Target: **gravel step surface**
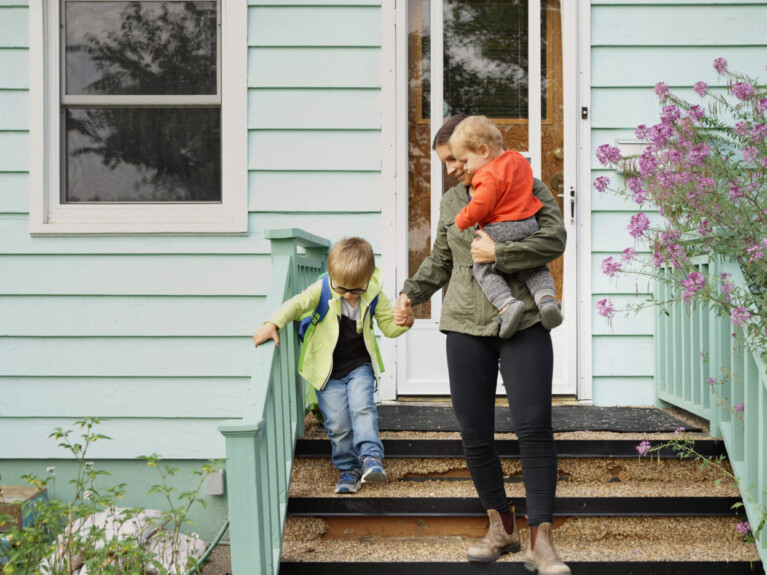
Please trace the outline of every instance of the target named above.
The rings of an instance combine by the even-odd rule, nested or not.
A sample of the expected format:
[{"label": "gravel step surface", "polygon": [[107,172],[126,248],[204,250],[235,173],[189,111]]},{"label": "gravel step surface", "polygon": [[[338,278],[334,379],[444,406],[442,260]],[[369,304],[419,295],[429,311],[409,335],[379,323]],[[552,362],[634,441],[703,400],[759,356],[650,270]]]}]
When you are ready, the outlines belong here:
[{"label": "gravel step surface", "polygon": [[[554,531],[555,544],[564,561],[760,561],[753,543],[745,543],[735,530],[735,525],[741,520],[734,518],[628,518],[569,518]],[[363,537],[351,540],[324,537],[329,525],[320,518],[288,518],[281,557],[283,561],[338,562],[401,562],[466,561],[466,550],[477,539],[468,537]],[[501,561],[523,561],[523,553],[502,556]],[[529,532],[525,528],[521,531],[523,551],[529,545]]]},{"label": "gravel step surface", "polygon": [[[740,492],[732,482],[724,481],[717,482],[722,476],[713,468],[701,469],[699,463],[692,460],[665,460],[629,459],[595,458],[586,460],[576,459],[560,459],[557,495],[564,497],[636,497],[641,496],[664,497],[738,497]],[[383,460],[390,482],[382,485],[364,485],[359,493],[362,497],[476,497],[476,492],[470,480],[464,459],[391,459]],[[307,458],[295,459],[290,490],[290,497],[354,497],[354,495],[334,495],[333,488],[339,475],[328,459]],[[521,466],[519,460],[502,460],[506,484],[506,492],[511,497],[524,496],[524,486],[521,482]]]}]

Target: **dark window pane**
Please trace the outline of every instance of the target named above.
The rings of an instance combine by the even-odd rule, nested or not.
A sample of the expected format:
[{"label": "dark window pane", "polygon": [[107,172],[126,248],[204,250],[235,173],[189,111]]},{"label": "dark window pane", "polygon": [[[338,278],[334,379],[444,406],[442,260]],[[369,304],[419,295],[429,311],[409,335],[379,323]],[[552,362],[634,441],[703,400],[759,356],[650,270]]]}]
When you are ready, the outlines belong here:
[{"label": "dark window pane", "polygon": [[[444,62],[443,81],[445,117],[457,113],[480,114],[499,119],[528,119],[528,4],[526,0],[446,0],[444,4]],[[542,5],[542,116],[546,118],[546,1]],[[430,118],[429,77],[424,73],[422,102],[423,118]],[[423,33],[422,60],[429,61],[430,35],[426,26]],[[424,13],[424,27],[428,19],[428,13]]]},{"label": "dark window pane", "polygon": [[182,2],[178,1],[118,2],[67,1],[65,5],[66,15],[66,94],[74,95],[215,95],[217,91],[217,31],[216,2]]},{"label": "dark window pane", "polygon": [[164,201],[221,202],[221,165],[220,110],[215,108],[90,108],[86,109],[68,109],[65,114],[66,154],[66,181],[62,196],[62,202],[159,202]]}]

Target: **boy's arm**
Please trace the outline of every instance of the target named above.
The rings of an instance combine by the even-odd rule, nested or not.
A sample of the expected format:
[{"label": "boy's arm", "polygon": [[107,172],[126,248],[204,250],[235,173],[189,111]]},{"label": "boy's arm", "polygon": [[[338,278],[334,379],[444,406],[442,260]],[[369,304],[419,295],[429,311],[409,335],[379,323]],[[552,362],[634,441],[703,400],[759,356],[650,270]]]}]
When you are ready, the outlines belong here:
[{"label": "boy's arm", "polygon": [[472,185],[474,188],[474,194],[472,199],[467,206],[463,208],[455,218],[456,225],[459,229],[464,230],[478,223],[485,221],[494,208],[497,201],[498,183],[492,173],[488,170],[484,170],[476,174],[472,180]]},{"label": "boy's arm", "polygon": [[381,292],[378,297],[378,303],[375,310],[374,316],[381,331],[386,337],[392,338],[400,336],[408,330],[411,326],[400,326],[395,323],[392,311],[392,305],[388,297]]},{"label": "boy's arm", "polygon": [[543,204],[536,216],[540,229],[521,241],[500,243],[495,243],[495,260],[494,267],[500,271],[508,274],[545,265],[558,257],[564,252],[566,244],[566,233],[563,216],[554,197],[546,185],[534,178],[533,193]]},{"label": "boy's arm", "polygon": [[321,280],[311,285],[307,289],[285,302],[267,321],[276,325],[280,331],[289,323],[300,319],[303,315],[316,309],[320,298],[322,286],[321,287]]}]

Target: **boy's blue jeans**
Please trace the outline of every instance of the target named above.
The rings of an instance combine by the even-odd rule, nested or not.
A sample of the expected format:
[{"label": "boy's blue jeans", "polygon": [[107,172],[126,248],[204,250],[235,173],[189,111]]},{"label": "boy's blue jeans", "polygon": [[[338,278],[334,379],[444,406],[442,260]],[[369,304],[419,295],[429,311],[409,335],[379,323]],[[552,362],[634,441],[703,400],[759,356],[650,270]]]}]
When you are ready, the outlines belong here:
[{"label": "boy's blue jeans", "polygon": [[318,404],[324,418],[332,449],[332,463],[339,471],[360,470],[362,457],[372,456],[380,460],[383,456],[383,445],[378,436],[378,416],[374,401],[375,377],[371,363],[366,363],[339,379],[329,379],[325,387],[316,393]]}]

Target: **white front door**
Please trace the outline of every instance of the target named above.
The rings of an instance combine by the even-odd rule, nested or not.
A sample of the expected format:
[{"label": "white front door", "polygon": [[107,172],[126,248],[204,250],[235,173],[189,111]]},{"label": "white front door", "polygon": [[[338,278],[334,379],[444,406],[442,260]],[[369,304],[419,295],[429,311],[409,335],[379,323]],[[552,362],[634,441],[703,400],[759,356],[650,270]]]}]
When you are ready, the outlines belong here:
[{"label": "white front door", "polygon": [[[569,233],[566,255],[549,264],[566,321],[552,332],[554,347],[554,394],[576,394],[576,287],[575,166],[576,84],[575,3],[556,0],[405,0],[397,6],[397,46],[407,52],[397,58],[397,130],[407,132],[406,149],[397,150],[397,223],[399,251],[397,265],[398,284],[413,275],[430,251],[437,224],[440,196],[457,182],[446,175],[430,145],[444,118],[456,113],[485,114],[500,126],[507,148],[520,151],[530,160],[535,176],[543,180],[557,197]],[[397,343],[397,395],[449,395],[444,336],[438,329],[444,289],[438,291],[429,303],[416,307],[416,323]],[[404,132],[397,142],[404,148]]]}]

